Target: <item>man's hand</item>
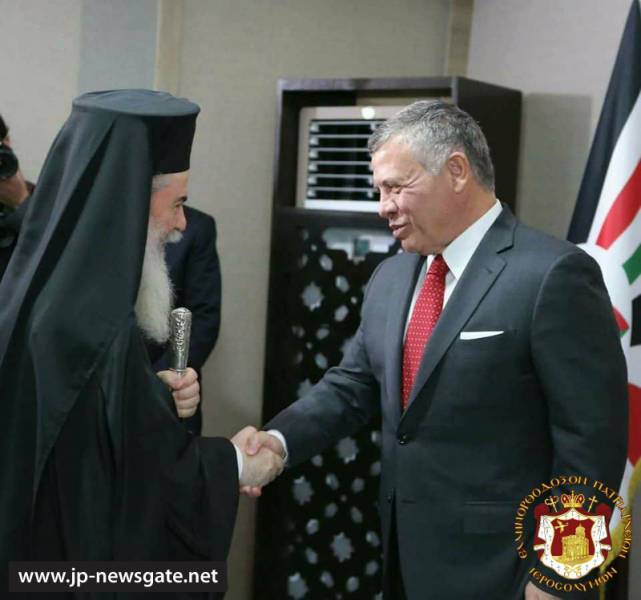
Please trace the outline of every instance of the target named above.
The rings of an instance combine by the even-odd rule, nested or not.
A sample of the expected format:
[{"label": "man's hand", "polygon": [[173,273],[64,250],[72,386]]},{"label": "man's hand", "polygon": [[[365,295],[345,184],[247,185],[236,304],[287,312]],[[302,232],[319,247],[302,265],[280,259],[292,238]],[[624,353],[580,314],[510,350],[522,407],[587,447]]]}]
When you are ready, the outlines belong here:
[{"label": "man's hand", "polygon": [[560,600],[557,596],[552,595],[542,590],[537,587],[530,581],[526,586],[524,596],[524,600]]},{"label": "man's hand", "polygon": [[7,179],[0,179],[0,203],[15,209],[29,196],[29,189],[22,173],[19,170],[15,175]]},{"label": "man's hand", "polygon": [[[243,430],[238,432],[234,439],[238,438],[237,446],[240,448],[245,456],[250,457],[254,456],[265,448],[277,455],[282,459],[285,455],[285,450],[279,440],[275,437],[264,431],[259,431],[254,427],[246,427]],[[251,498],[258,498],[262,492],[262,485],[255,485],[241,485],[240,492]]]},{"label": "man's hand", "polygon": [[[253,497],[260,496],[261,488],[275,479],[284,469],[283,455],[284,451],[281,444],[277,440],[277,446],[265,444],[257,449],[252,443],[256,436],[265,432],[259,432],[253,427],[246,427],[235,435],[231,440],[243,453],[243,471],[240,478],[241,491]],[[247,493],[251,490],[256,490],[252,493]]]},{"label": "man's hand", "polygon": [[178,416],[181,418],[186,418],[194,415],[200,401],[198,375],[194,369],[188,368],[183,376],[181,376],[170,370],[161,371],[157,373],[158,376],[172,392]]}]

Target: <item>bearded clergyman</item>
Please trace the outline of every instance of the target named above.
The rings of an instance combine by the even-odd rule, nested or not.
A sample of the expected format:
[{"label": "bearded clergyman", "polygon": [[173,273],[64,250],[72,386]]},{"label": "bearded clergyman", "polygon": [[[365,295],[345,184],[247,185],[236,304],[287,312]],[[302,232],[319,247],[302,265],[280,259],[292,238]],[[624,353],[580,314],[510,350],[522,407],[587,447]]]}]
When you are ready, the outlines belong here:
[{"label": "bearded clergyman", "polygon": [[139,90],[87,93],[74,101],[72,112],[53,144],[24,217],[17,244],[0,287],[0,393],[3,412],[0,429],[0,586],[5,594],[8,560],[226,560],[237,507],[239,485],[258,485],[265,470],[264,484],[282,469],[282,459],[268,451],[255,458],[241,454],[245,433],[233,439],[193,437],[180,420],[193,413],[199,401],[199,384],[192,368],[182,377],[171,371],[154,374],[145,349],[145,337],[163,343],[169,335],[168,316],[173,299],[164,258],[164,244],[176,239],[186,226],[183,204],[187,198],[190,153],[199,106],[164,93]]}]

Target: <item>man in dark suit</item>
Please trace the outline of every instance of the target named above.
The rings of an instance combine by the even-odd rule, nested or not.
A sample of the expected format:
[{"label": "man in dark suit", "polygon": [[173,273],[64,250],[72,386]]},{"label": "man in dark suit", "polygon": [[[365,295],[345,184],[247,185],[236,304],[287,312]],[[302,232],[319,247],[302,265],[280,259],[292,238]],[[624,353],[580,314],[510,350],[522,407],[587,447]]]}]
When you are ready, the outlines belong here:
[{"label": "man in dark suit", "polygon": [[[174,291],[174,305],[188,308],[192,313],[192,325],[189,354],[189,365],[197,371],[200,380],[201,370],[217,341],[220,325],[221,303],[221,279],[219,259],[216,248],[216,222],[210,215],[186,205],[184,209],[187,225],[180,240],[165,247],[165,255]],[[170,367],[171,356],[169,344],[159,345],[148,340],[147,346],[155,371],[164,371]],[[196,434],[200,434],[202,427],[202,414],[200,404],[196,413],[186,420],[187,427]]]},{"label": "man in dark suit", "polygon": [[288,456],[288,465],[296,465],[360,428],[377,413],[382,413],[382,457],[380,509],[384,539],[385,597],[396,600],[537,599],[553,597],[527,579],[532,560],[519,560],[512,535],[518,503],[535,487],[557,475],[580,475],[605,482],[617,490],[625,462],[627,430],[626,368],[610,301],[597,263],[580,249],[523,225],[494,197],[494,171],[486,141],[477,123],[462,110],[442,102],[416,102],[382,125],[370,139],[374,184],[380,191],[380,213],[406,252],[384,261],[375,271],[366,290],[360,326],[340,365],[331,369],[312,390],[273,419],[249,441],[250,452],[265,445]]}]

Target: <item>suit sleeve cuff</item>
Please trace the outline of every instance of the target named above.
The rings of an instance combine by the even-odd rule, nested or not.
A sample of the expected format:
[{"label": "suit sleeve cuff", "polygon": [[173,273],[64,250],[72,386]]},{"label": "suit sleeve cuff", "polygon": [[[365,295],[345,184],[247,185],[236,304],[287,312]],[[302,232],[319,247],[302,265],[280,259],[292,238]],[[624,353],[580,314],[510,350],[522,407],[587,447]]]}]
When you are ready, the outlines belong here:
[{"label": "suit sleeve cuff", "polygon": [[289,455],[286,441],[283,435],[280,431],[273,429],[269,429],[266,433],[273,436],[281,442],[283,449],[284,453],[282,457],[285,465],[287,466],[288,460]]}]

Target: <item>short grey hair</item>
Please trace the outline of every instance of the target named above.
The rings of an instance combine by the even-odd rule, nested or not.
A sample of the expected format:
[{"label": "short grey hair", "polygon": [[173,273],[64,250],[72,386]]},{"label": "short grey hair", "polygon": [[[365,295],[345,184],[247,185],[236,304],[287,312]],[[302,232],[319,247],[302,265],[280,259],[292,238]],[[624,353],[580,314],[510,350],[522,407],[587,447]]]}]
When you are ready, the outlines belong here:
[{"label": "short grey hair", "polygon": [[152,177],[152,185],[151,189],[153,193],[168,186],[170,183],[170,174],[157,174]]},{"label": "short grey hair", "polygon": [[463,152],[469,161],[473,175],[480,185],[490,191],[494,191],[494,170],[487,141],[479,125],[469,114],[452,104],[440,101],[418,101],[411,104],[383,123],[373,132],[368,141],[368,151],[373,155],[387,142],[396,137],[408,144],[418,161],[433,175],[440,172],[451,153],[457,151]]}]

